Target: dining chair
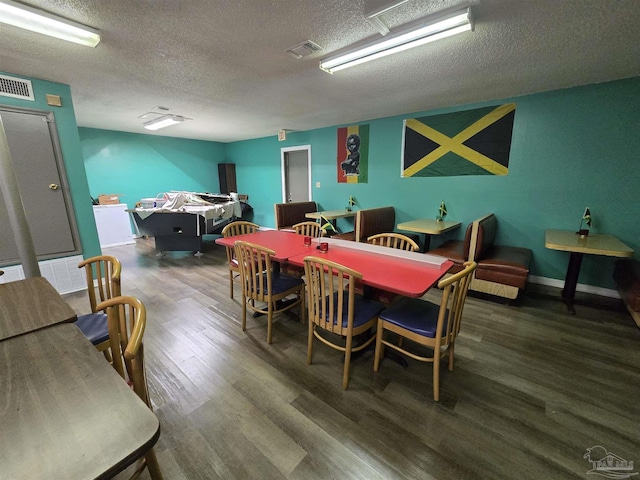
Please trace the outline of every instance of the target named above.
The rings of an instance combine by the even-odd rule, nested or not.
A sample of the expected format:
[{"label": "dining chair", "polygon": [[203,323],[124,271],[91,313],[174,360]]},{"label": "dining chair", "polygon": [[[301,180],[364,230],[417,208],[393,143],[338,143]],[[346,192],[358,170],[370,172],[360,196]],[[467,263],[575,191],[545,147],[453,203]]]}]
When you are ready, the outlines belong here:
[{"label": "dining chair", "polygon": [[[447,354],[449,371],[453,371],[455,341],[460,329],[463,309],[472,274],[478,264],[474,262],[465,262],[463,270],[440,281],[437,286],[443,291],[439,305],[419,299],[411,298],[404,298],[383,311],[379,316],[377,328],[374,364],[374,372],[378,371],[385,347],[389,347],[418,361],[433,363],[433,395],[435,401],[439,401],[439,380],[440,360]],[[433,349],[433,354],[429,355],[409,351],[402,339],[407,339],[418,344]],[[399,336],[400,341],[396,344],[385,338],[385,332],[392,332]]]},{"label": "dining chair", "polygon": [[[371,336],[358,345],[354,346],[354,336],[369,332],[376,324],[379,314],[384,308],[383,304],[371,298],[364,297],[355,292],[355,280],[362,280],[362,274],[345,266],[322,258],[310,256],[304,259],[308,312],[308,340],[307,365],[312,363],[314,337],[334,349],[344,352],[344,361],[342,385],[344,389],[348,389],[350,365],[352,353],[366,349],[375,339],[375,335]],[[321,335],[322,331],[333,333],[335,337]]]},{"label": "dining chair", "polygon": [[320,224],[317,222],[310,221],[301,222],[296,224],[292,226],[292,229],[298,234],[311,237],[320,237],[322,232]]},{"label": "dining chair", "polygon": [[[225,226],[221,232],[224,237],[229,237],[257,232],[260,227],[255,223],[244,221],[234,221]],[[233,298],[234,294],[234,286],[233,284],[234,276],[239,276],[240,272],[238,264],[233,247],[227,247],[226,249],[228,264],[230,288],[230,298]]]},{"label": "dining chair", "polygon": [[389,247],[409,251],[419,252],[420,248],[419,245],[412,239],[405,235],[391,232],[392,233],[384,233],[373,235],[367,238],[367,242],[371,244]]},{"label": "dining chair", "polygon": [[[106,311],[109,335],[108,341],[112,357],[111,364],[117,372],[129,385],[138,396],[149,408],[153,410],[149,395],[144,360],[144,352],[143,337],[146,326],[146,308],[140,300],[131,296],[117,296],[102,302],[97,306],[98,310]],[[152,446],[137,463],[131,479],[137,478],[144,469],[148,468],[149,474],[152,480],[162,480],[162,474],[153,448]]]},{"label": "dining chair", "polygon": [[109,360],[109,336],[106,313],[98,307],[98,303],[119,296],[121,292],[121,262],[114,256],[103,255],[89,258],[79,263],[78,268],[84,268],[86,276],[91,313],[78,316],[75,324],[99,351],[103,352]]},{"label": "dining chair", "polygon": [[[234,245],[235,253],[238,262],[243,295],[242,330],[246,332],[246,315],[247,307],[258,313],[267,315],[267,343],[272,344],[272,334],[273,316],[300,304],[300,319],[303,324],[305,320],[304,293],[305,284],[302,278],[284,273],[274,268],[272,257],[276,253],[272,250],[249,242],[237,240]],[[297,298],[293,301],[282,301],[287,297],[295,294]],[[266,307],[258,307],[255,302],[266,302]]]}]

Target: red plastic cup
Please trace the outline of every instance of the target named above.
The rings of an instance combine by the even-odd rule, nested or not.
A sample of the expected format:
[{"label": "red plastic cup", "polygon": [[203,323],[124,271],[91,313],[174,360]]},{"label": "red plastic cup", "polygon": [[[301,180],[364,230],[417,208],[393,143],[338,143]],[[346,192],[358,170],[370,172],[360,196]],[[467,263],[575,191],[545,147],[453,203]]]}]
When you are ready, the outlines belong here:
[{"label": "red plastic cup", "polygon": [[327,252],[329,248],[329,246],[328,242],[321,242],[320,245],[320,251],[323,252]]},{"label": "red plastic cup", "polygon": [[311,244],[311,237],[309,236],[305,236],[304,239],[304,245],[306,246],[310,246]]}]

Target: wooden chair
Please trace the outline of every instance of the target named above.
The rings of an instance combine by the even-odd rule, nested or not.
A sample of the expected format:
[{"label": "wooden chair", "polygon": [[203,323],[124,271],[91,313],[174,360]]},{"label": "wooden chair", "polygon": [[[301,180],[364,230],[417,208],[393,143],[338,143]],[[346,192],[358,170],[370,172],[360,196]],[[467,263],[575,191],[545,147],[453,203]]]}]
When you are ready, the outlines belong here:
[{"label": "wooden chair", "polygon": [[[307,365],[312,364],[313,344],[314,337],[334,349],[344,352],[343,385],[344,390],[348,388],[351,354],[366,348],[376,339],[373,335],[358,346],[353,346],[353,336],[367,332],[375,326],[379,314],[384,308],[383,304],[373,299],[364,297],[355,293],[355,281],[362,278],[362,274],[349,268],[334,262],[316,257],[306,257],[304,261],[308,300],[308,315],[309,319]],[[320,334],[318,330],[325,330],[338,336],[335,341]]]},{"label": "wooden chair", "polygon": [[[100,303],[96,308],[107,312],[109,336],[108,342],[112,355],[112,365],[121,377],[128,383],[143,402],[152,410],[152,406],[149,398],[144,359],[143,336],[146,326],[146,310],[144,305],[139,299],[129,296],[118,296]],[[131,479],[137,478],[144,469],[148,468],[150,477],[154,480],[162,480],[163,477],[153,447],[138,461]]]},{"label": "wooden chair", "polygon": [[78,268],[84,268],[85,271],[91,310],[92,313],[78,316],[75,324],[96,347],[100,351],[105,352],[105,356],[109,359],[109,336],[106,313],[98,307],[98,303],[119,296],[121,292],[121,263],[116,257],[104,255],[89,258],[79,263]]},{"label": "wooden chair", "polygon": [[368,237],[367,242],[371,244],[389,247],[404,250],[418,252],[420,249],[419,245],[412,239],[402,234],[396,233],[382,233]]},{"label": "wooden chair", "polygon": [[292,226],[293,230],[298,234],[311,237],[320,237],[322,232],[319,222],[307,221],[304,222],[300,222]]},{"label": "wooden chair", "polygon": [[[300,303],[301,320],[304,324],[305,313],[304,302],[304,280],[298,277],[281,273],[279,269],[274,271],[272,258],[275,252],[267,248],[247,242],[238,240],[234,245],[235,253],[239,266],[243,297],[242,330],[246,332],[246,314],[247,306],[255,312],[268,315],[267,343],[272,344],[272,333],[273,315],[290,309]],[[297,296],[296,301],[286,302],[281,301],[286,297],[293,294]],[[266,302],[266,307],[259,308],[255,302]]]},{"label": "wooden chair", "polygon": [[[433,363],[433,394],[435,402],[439,400],[439,374],[441,358],[448,354],[448,370],[453,371],[454,351],[455,341],[460,329],[463,308],[472,274],[478,265],[474,262],[465,262],[463,270],[439,282],[438,287],[443,290],[440,305],[414,298],[405,298],[388,308],[380,314],[377,327],[374,371],[378,371],[383,352],[383,346],[390,347],[416,360]],[[410,352],[404,347],[402,342],[395,344],[384,338],[385,331],[392,332],[400,336],[400,341],[404,338],[433,349],[433,356],[427,356]]]},{"label": "wooden chair", "polygon": [[[234,221],[223,228],[222,233],[223,237],[229,237],[246,234],[253,233],[259,229],[259,225],[251,222],[243,221]],[[233,298],[234,292],[233,280],[235,276],[239,276],[240,272],[237,260],[236,259],[234,249],[230,247],[226,248],[229,272],[230,292],[230,298]]]}]

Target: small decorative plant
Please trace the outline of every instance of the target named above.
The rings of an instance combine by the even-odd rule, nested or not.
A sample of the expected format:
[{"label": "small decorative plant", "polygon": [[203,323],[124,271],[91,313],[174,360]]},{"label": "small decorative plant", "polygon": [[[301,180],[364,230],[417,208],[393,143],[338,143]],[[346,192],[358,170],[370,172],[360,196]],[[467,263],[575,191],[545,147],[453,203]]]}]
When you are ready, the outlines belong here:
[{"label": "small decorative plant", "polygon": [[352,207],[356,205],[356,198],[350,195],[348,200],[348,204],[345,210],[348,212],[352,211]]},{"label": "small decorative plant", "polygon": [[[584,236],[588,235],[589,231],[589,229],[592,225],[592,219],[589,208],[587,207],[584,212],[583,215],[580,225],[579,230],[577,233],[582,236]],[[583,224],[587,226],[588,228],[583,228]]]},{"label": "small decorative plant", "polygon": [[442,201],[440,205],[438,210],[438,214],[436,218],[437,221],[444,221],[445,218],[447,214],[447,210],[444,201]]},{"label": "small decorative plant", "polygon": [[334,233],[338,233],[336,229],[333,225],[327,218],[322,215],[320,216],[324,223],[321,226],[322,236],[330,236]]}]

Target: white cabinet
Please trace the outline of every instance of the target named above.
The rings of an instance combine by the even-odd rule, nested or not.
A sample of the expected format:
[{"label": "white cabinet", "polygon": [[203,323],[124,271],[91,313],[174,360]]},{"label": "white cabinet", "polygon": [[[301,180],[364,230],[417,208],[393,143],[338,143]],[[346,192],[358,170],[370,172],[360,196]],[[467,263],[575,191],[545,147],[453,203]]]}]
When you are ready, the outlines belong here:
[{"label": "white cabinet", "polygon": [[131,227],[129,214],[126,212],[127,204],[115,204],[113,205],[94,205],[93,209],[99,238],[100,246],[105,247],[129,244],[135,243]]}]

